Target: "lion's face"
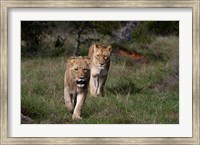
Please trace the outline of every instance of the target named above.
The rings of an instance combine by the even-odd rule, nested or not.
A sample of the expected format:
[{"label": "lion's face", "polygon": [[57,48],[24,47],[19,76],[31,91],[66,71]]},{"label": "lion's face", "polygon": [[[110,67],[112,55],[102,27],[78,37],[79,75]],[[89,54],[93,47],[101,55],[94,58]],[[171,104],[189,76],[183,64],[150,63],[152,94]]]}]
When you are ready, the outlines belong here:
[{"label": "lion's face", "polygon": [[77,87],[82,88],[86,86],[89,80],[90,74],[90,67],[89,69],[90,60],[89,58],[81,57],[77,57],[73,58],[70,58],[68,61],[68,65],[74,80],[77,86]]},{"label": "lion's face", "polygon": [[94,54],[93,59],[95,63],[100,69],[104,69],[107,63],[110,59],[111,51],[112,51],[112,47],[110,46],[105,47],[105,46],[98,45],[94,45]]}]

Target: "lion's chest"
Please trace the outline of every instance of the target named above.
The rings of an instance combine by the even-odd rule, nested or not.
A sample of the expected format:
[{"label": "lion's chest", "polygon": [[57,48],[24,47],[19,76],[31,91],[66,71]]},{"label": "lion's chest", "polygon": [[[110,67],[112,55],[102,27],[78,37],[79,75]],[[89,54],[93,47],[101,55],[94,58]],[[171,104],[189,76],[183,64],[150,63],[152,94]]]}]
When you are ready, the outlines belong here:
[{"label": "lion's chest", "polygon": [[106,68],[102,69],[98,68],[99,67],[95,67],[91,69],[91,72],[92,76],[106,76],[108,71],[107,70]]}]

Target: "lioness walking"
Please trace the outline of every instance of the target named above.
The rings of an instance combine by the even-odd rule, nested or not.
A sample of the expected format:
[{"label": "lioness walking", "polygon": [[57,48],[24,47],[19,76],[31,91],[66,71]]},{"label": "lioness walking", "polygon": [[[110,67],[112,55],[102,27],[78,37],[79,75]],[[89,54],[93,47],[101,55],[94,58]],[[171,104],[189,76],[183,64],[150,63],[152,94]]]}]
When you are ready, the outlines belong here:
[{"label": "lioness walking", "polygon": [[110,45],[106,47],[106,46],[94,44],[89,48],[89,52],[88,55],[90,58],[91,62],[90,67],[91,71],[90,76],[90,83],[89,81],[90,89],[90,95],[93,96],[101,95],[104,96],[104,86],[107,78],[110,65],[110,59],[112,48]]},{"label": "lioness walking", "polygon": [[66,106],[68,110],[72,112],[72,120],[81,119],[80,114],[81,114],[81,110],[82,108],[87,95],[87,91],[89,82],[90,74],[90,69],[89,67],[90,63],[90,59],[87,57],[83,57],[79,56],[81,57],[70,57],[67,62],[67,68],[65,72],[64,79],[64,96],[65,106]]}]

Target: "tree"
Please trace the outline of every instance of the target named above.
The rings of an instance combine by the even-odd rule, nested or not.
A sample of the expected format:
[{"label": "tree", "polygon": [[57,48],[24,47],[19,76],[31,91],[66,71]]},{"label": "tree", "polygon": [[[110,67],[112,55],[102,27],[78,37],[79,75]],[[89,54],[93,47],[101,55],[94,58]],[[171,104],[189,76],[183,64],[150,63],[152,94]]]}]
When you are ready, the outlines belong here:
[{"label": "tree", "polygon": [[59,35],[58,34],[57,39],[55,43],[55,47],[62,47],[63,46],[66,39],[67,38],[63,38]]},{"label": "tree", "polygon": [[113,31],[117,31],[117,30],[123,23],[124,22],[116,21],[94,21],[93,24],[94,27],[97,31],[98,32],[104,35],[112,35]]},{"label": "tree", "polygon": [[[43,56],[42,46],[40,41],[42,41],[41,37],[40,37],[42,33],[47,34],[53,35],[55,34],[50,32],[55,32],[55,30],[63,31],[62,30],[62,29],[66,29],[65,33],[69,33],[74,35],[75,37],[75,42],[73,50],[72,55],[77,56],[81,45],[82,44],[90,44],[95,41],[99,41],[99,38],[92,38],[89,36],[94,36],[90,34],[95,34],[97,37],[100,33],[100,36],[108,35],[112,35],[114,31],[117,31],[119,27],[120,27],[127,22],[113,21],[22,21],[21,24],[21,39],[27,43],[27,48],[22,52],[27,53],[33,55],[41,53]],[[62,38],[63,36],[56,34],[57,39],[55,41],[53,45],[56,48],[52,48],[55,49],[63,46],[66,38]],[[51,51],[50,48],[49,51]],[[46,52],[45,55],[47,54]]]},{"label": "tree", "polygon": [[[113,31],[114,30],[118,30],[116,29],[120,26],[120,22],[112,21],[73,21],[68,23],[71,29],[71,33],[75,35],[76,35],[76,44],[73,53],[74,57],[75,56],[77,55],[79,48],[80,50],[80,45],[86,41],[85,39],[81,40],[82,36],[82,35],[87,34],[94,33],[96,32],[105,35],[111,35]],[[88,38],[87,41],[89,41]]]},{"label": "tree", "polygon": [[22,21],[21,24],[21,39],[27,42],[28,48],[29,53],[34,54],[36,54],[39,48],[39,37],[42,32],[46,31],[48,27],[47,26],[47,22],[33,21]]},{"label": "tree", "polygon": [[73,51],[73,55],[76,56],[78,51],[80,47],[80,44],[84,42],[81,41],[81,35],[85,33],[92,32],[93,26],[91,21],[71,21],[73,22],[69,22],[69,26],[71,29],[71,33],[75,35],[76,35],[76,42],[75,47]]}]

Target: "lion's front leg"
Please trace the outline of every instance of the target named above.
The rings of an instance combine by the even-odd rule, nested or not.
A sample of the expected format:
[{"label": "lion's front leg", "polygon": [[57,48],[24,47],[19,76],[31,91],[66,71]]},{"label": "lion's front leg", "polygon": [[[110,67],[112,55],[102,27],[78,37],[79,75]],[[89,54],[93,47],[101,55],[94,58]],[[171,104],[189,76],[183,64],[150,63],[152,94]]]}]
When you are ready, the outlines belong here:
[{"label": "lion's front leg", "polygon": [[99,85],[98,80],[98,76],[91,76],[89,84],[90,84],[90,95],[92,96],[96,96],[97,90]]},{"label": "lion's front leg", "polygon": [[74,110],[72,117],[73,120],[79,120],[83,119],[80,117],[82,108],[86,97],[86,94],[82,93],[80,94],[78,94],[76,100],[76,102]]},{"label": "lion's front leg", "polygon": [[73,102],[74,104],[73,99],[73,95],[69,93],[69,91],[67,87],[65,87],[64,90],[64,100],[66,108],[71,112],[72,112],[74,108],[74,105]]},{"label": "lion's front leg", "polygon": [[98,79],[100,80],[98,81],[99,83],[97,90],[97,95],[101,95],[104,96],[104,87],[107,77],[108,76],[104,76]]}]

